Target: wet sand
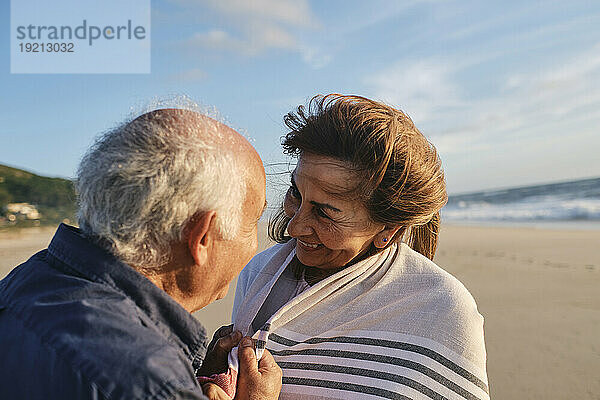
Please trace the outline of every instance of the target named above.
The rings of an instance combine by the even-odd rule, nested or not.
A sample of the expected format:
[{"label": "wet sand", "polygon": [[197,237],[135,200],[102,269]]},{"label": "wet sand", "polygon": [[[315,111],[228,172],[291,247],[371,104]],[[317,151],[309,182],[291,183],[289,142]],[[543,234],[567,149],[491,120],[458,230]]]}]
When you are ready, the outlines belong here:
[{"label": "wet sand", "polygon": [[[523,228],[499,228],[447,226],[442,229],[436,262],[461,280],[473,294],[485,319],[485,330],[488,355],[488,370],[492,399],[600,399],[600,292],[600,231],[576,231]],[[12,267],[47,245],[53,233],[52,229],[32,228],[18,232],[0,232],[0,278],[5,276]],[[234,281],[227,296],[195,314],[204,324],[210,333],[220,326],[229,323],[235,287]],[[269,244],[263,234],[260,239],[260,247],[265,248]]]}]

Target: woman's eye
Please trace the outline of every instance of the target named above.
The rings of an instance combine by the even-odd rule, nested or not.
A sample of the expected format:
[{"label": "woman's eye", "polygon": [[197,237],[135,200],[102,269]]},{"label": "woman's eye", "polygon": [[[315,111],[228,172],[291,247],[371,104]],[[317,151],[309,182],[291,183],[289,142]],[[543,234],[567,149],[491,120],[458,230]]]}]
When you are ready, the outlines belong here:
[{"label": "woman's eye", "polygon": [[[298,189],[293,183],[288,189],[288,193],[293,199],[298,201],[302,201],[302,197],[301,194]],[[318,217],[330,220],[333,220],[330,216],[325,213],[320,207],[314,207],[314,212]]]},{"label": "woman's eye", "polygon": [[293,197],[297,199],[301,199],[301,195],[298,189],[294,186],[290,186],[290,193]]},{"label": "woman's eye", "polygon": [[318,216],[323,218],[330,219],[331,219],[322,209],[318,208],[316,208],[315,211]]}]

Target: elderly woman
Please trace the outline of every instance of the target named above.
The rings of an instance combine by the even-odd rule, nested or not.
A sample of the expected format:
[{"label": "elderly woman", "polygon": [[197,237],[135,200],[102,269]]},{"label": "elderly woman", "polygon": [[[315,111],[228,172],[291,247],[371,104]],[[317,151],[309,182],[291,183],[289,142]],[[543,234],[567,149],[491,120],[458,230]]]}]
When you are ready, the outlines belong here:
[{"label": "elderly woman", "polygon": [[458,280],[433,263],[440,225],[439,211],[447,201],[443,171],[435,149],[402,112],[384,104],[361,97],[332,94],[313,98],[307,108],[301,106],[284,118],[290,131],[283,140],[284,151],[298,159],[280,214],[270,221],[269,234],[278,244],[255,256],[242,272],[238,281],[233,316],[235,329],[258,338],[257,348],[266,347],[283,370],[282,399],[421,399],[488,399],[488,391],[482,318],[471,295]]}]

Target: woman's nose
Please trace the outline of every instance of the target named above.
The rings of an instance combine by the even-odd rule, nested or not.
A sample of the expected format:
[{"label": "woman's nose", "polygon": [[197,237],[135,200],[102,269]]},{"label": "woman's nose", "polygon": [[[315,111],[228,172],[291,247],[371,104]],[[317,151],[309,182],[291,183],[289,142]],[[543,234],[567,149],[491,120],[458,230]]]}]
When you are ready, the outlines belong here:
[{"label": "woman's nose", "polygon": [[305,236],[312,234],[312,228],[310,224],[310,217],[308,212],[306,212],[305,208],[300,206],[288,224],[287,230],[290,236],[294,237],[298,237]]}]

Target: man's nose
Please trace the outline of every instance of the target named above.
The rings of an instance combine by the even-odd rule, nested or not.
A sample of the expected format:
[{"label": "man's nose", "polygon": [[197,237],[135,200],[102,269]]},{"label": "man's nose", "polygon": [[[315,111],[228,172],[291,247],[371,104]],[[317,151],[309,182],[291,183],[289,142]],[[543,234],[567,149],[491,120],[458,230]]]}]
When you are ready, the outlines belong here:
[{"label": "man's nose", "polygon": [[299,237],[311,235],[313,230],[312,230],[310,214],[304,205],[301,205],[292,218],[288,224],[287,230],[290,236],[295,237]]}]

